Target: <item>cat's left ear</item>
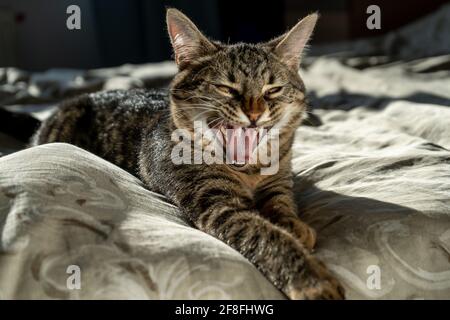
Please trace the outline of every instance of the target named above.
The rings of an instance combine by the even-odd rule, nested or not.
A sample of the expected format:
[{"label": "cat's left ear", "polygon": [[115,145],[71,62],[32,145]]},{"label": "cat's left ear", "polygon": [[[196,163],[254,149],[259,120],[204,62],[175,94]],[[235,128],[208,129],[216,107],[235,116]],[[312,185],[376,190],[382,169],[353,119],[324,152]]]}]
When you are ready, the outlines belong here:
[{"label": "cat's left ear", "polygon": [[172,45],[175,55],[175,60],[179,67],[181,69],[190,63],[203,56],[209,54],[217,49],[213,43],[206,38],[189,18],[178,10],[172,8],[167,10],[167,25]]},{"label": "cat's left ear", "polygon": [[287,65],[292,68],[298,69],[300,65],[301,56],[311,36],[319,16],[316,12],[307,16],[297,23],[289,32],[267,43],[266,46],[270,47],[279,58]]}]

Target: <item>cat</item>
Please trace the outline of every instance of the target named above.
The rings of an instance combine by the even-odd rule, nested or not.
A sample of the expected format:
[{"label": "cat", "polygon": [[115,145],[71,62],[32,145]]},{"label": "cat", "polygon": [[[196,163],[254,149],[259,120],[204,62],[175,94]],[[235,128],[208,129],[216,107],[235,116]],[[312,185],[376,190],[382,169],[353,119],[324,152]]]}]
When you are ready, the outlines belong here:
[{"label": "cat", "polygon": [[[43,123],[33,138],[33,145],[55,142],[71,143],[92,152],[138,176],[150,190],[163,194],[181,210],[195,227],[219,239],[239,252],[258,268],[265,276],[290,299],[344,299],[344,289],[321,262],[311,253],[317,239],[315,231],[299,219],[292,189],[291,152],[295,130],[301,123],[306,111],[305,87],[298,73],[302,52],[310,37],[318,18],[318,14],[311,14],[300,21],[287,33],[266,43],[254,44],[225,44],[207,39],[187,16],[175,9],[167,9],[167,26],[178,70],[168,91],[139,89],[110,91],[88,94],[63,102],[55,113]],[[244,148],[244,163],[212,163],[176,164],[170,159],[176,142],[171,138],[174,130],[182,129],[192,136],[196,119],[222,131],[226,129],[232,133],[255,129],[278,130],[278,172],[270,175],[261,174],[262,163],[249,163],[249,148]],[[222,145],[226,147],[230,139],[223,135]]]}]

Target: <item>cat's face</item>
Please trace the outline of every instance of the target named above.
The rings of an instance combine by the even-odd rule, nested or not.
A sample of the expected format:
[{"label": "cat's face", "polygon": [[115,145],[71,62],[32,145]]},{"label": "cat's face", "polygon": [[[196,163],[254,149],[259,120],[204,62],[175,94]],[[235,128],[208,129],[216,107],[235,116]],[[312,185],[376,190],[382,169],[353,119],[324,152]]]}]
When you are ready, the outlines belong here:
[{"label": "cat's face", "polygon": [[177,10],[170,9],[168,13],[168,27],[174,49],[176,61],[180,69],[171,86],[171,100],[172,116],[177,127],[193,130],[195,122],[200,122],[204,126],[221,130],[224,134],[224,139],[228,140],[230,135],[248,133],[258,136],[259,129],[271,130],[275,129],[281,132],[295,130],[301,120],[306,106],[304,102],[305,95],[303,84],[298,72],[301,53],[311,33],[317,18],[316,14],[305,18],[287,34],[269,42],[255,45],[245,44],[225,45],[206,39],[189,19]]},{"label": "cat's face", "polygon": [[283,129],[299,120],[304,108],[304,88],[299,75],[278,59],[268,46],[260,45],[239,44],[235,45],[224,46],[209,56],[205,57],[196,65],[194,70],[190,69],[181,72],[181,76],[177,78],[172,87],[172,97],[176,110],[181,126],[187,126],[194,121],[202,121],[211,127],[227,127],[274,128]]}]

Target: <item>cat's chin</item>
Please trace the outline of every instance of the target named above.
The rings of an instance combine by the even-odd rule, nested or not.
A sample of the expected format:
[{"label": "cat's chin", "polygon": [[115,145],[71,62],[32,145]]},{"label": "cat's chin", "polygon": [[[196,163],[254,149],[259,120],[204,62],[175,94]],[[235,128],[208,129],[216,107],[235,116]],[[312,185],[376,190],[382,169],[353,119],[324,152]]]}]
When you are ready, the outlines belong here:
[{"label": "cat's chin", "polygon": [[227,164],[232,170],[238,172],[247,173],[252,172],[250,173],[259,172],[257,171],[261,169],[260,168],[257,164],[243,163],[236,163],[234,164]]}]

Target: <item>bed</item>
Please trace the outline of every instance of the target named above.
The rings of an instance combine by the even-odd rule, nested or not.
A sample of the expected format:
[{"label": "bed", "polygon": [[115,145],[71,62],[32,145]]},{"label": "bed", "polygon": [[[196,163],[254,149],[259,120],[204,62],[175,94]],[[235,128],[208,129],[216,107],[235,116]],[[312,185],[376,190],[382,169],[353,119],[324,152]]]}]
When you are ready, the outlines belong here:
[{"label": "bed", "polygon": [[[317,48],[305,61],[301,73],[309,92],[310,114],[304,125],[298,129],[293,149],[294,188],[300,216],[319,231],[316,253],[342,282],[350,299],[450,299],[450,107],[450,5],[437,12],[414,24],[380,38]],[[0,298],[7,299],[286,299],[244,257],[223,243],[196,229],[161,195],[148,191],[136,177],[86,151],[67,144],[49,144],[28,149],[14,131],[0,133]],[[26,117],[32,128],[33,118],[44,120],[61,99],[84,92],[121,88],[166,87],[177,69],[171,61],[157,64],[132,65],[96,70],[51,70],[41,73],[31,73],[12,68],[0,68],[0,103],[6,111]],[[72,283],[78,271],[79,285]]]}]

